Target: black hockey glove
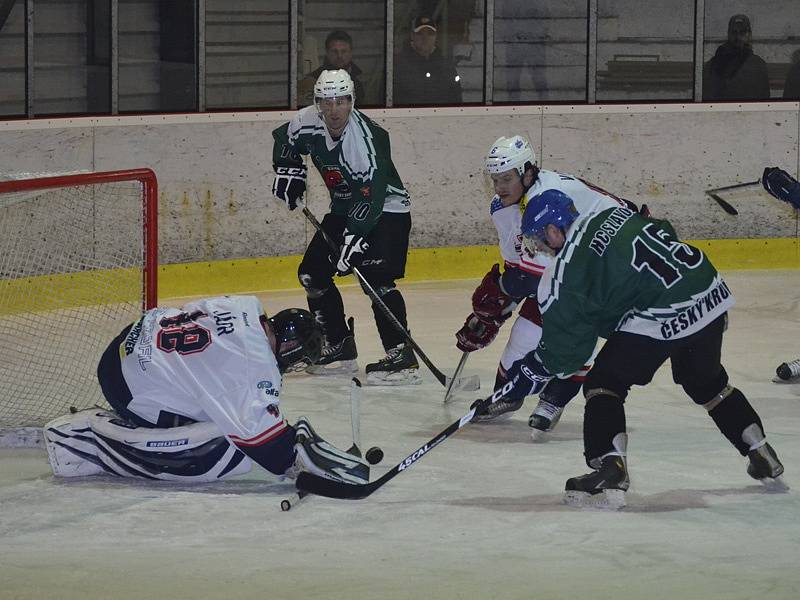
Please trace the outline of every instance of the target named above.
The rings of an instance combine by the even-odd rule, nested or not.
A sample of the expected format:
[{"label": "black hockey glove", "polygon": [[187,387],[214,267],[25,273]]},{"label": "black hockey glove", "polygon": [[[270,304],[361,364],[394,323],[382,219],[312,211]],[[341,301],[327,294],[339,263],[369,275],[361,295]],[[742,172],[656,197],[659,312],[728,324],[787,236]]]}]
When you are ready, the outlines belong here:
[{"label": "black hockey glove", "polygon": [[336,267],[339,276],[344,276],[350,273],[353,267],[360,265],[364,254],[370,245],[359,235],[353,234],[345,230],[344,235],[344,243],[340,250],[340,255]]},{"label": "black hockey glove", "polygon": [[297,167],[290,167],[274,165],[274,169],[276,174],[273,184],[272,191],[275,196],[287,204],[290,210],[294,210],[298,206],[303,206],[303,198],[306,188],[306,181],[307,169],[305,165]]},{"label": "black hockey glove", "polygon": [[800,183],[785,171],[777,167],[769,167],[764,170],[761,181],[764,188],[774,197],[792,204],[795,208],[800,209]]}]

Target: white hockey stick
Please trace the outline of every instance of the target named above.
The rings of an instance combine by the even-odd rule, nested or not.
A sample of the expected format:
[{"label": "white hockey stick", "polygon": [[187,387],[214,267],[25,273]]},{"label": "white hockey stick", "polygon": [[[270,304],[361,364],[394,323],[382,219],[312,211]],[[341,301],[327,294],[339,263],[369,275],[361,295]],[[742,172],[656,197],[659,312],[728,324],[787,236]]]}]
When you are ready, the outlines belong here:
[{"label": "white hockey stick", "polygon": [[360,426],[360,405],[362,388],[362,384],[358,378],[353,377],[351,381],[350,398],[351,418],[352,438],[353,444],[347,452],[360,458],[362,456],[361,449]]},{"label": "white hockey stick", "polygon": [[[443,401],[446,405],[452,397],[452,393],[454,389],[454,383],[459,380],[461,374],[465,366],[469,353],[469,352],[464,351],[455,371],[452,378],[449,379]],[[480,383],[478,379],[478,388]]]}]

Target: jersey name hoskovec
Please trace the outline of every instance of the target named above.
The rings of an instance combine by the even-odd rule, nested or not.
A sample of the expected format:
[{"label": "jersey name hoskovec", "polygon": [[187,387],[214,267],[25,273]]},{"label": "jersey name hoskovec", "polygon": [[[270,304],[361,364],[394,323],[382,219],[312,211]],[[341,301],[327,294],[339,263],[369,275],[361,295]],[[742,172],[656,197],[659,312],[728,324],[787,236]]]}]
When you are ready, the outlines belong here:
[{"label": "jersey name hoskovec", "polygon": [[629,208],[618,207],[580,218],[569,229],[565,245],[542,277],[538,292],[540,308],[544,321],[544,332],[539,349],[540,358],[552,374],[569,374],[578,370],[590,356],[599,337],[607,338],[616,331],[630,332],[660,340],[676,339],[693,334],[727,311],[734,303],[732,292],[702,251],[679,240],[669,221],[644,218]]}]

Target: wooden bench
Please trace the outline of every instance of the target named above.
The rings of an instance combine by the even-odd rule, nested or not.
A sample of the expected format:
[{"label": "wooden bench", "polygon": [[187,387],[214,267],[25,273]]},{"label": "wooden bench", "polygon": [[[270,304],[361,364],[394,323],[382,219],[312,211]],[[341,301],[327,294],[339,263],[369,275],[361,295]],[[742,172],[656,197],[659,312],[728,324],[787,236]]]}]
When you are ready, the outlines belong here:
[{"label": "wooden bench", "polygon": [[[607,70],[597,72],[598,87],[604,89],[615,89],[628,91],[663,90],[681,90],[693,87],[694,77],[694,63],[690,61],[662,61],[660,55],[619,55],[607,62]],[[782,91],[791,63],[767,63],[770,89]]]}]

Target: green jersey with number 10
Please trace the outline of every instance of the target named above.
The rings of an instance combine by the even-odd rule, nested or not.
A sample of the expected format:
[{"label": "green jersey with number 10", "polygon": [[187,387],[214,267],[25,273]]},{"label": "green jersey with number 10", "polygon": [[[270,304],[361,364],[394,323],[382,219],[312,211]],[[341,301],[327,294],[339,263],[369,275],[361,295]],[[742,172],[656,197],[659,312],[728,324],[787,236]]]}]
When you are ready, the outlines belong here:
[{"label": "green jersey with number 10", "polygon": [[347,230],[365,236],[374,227],[382,212],[405,213],[410,211],[410,200],[391,158],[390,140],[388,132],[355,108],[351,112],[346,126],[339,140],[332,138],[314,106],[309,106],[299,111],[290,122],[274,130],[273,163],[280,166],[297,166],[303,164],[301,155],[309,155],[321,175],[330,195],[332,214],[347,216]]},{"label": "green jersey with number 10", "polygon": [[672,340],[688,336],[702,329],[729,309],[735,303],[730,289],[702,251],[679,240],[669,221],[648,219],[625,207],[618,207],[579,219],[568,229],[566,243],[542,277],[538,291],[538,300],[543,319],[543,333],[538,352],[546,368],[553,374],[568,375],[580,369],[590,357],[599,337],[607,338],[618,330],[662,340]]}]

